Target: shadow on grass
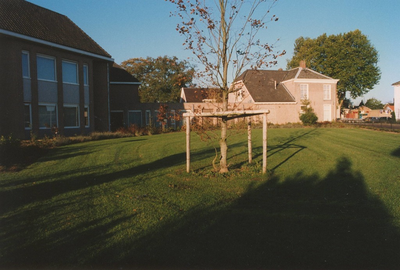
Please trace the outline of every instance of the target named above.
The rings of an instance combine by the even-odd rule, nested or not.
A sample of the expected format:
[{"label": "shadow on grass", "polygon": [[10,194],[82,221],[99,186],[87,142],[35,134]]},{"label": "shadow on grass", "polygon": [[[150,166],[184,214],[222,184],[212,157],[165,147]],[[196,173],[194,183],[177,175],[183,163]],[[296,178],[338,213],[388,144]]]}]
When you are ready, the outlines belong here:
[{"label": "shadow on grass", "polygon": [[[392,217],[379,199],[368,191],[362,174],[352,170],[350,159],[342,158],[337,161],[336,167],[323,180],[317,175],[305,175],[300,172],[287,179],[280,179],[274,175],[264,184],[257,187],[250,185],[246,194],[235,202],[204,209],[197,209],[176,220],[167,223],[158,230],[152,232],[138,241],[123,240],[117,245],[101,251],[91,265],[128,268],[137,267],[147,267],[155,269],[168,267],[186,269],[196,268],[215,269],[395,269],[399,266],[400,239],[398,231],[392,224]],[[115,261],[115,252],[121,255],[115,264],[106,264]]]},{"label": "shadow on grass", "polygon": [[396,149],[391,153],[393,156],[400,157],[400,147]]},{"label": "shadow on grass", "polygon": [[[180,165],[184,168],[185,161],[185,153],[181,152],[149,163],[131,167],[128,169],[105,173],[103,172],[109,170],[111,171],[116,162],[103,166],[93,166],[85,169],[84,175],[81,169],[51,173],[45,177],[29,177],[15,181],[0,184],[2,188],[16,186],[16,188],[0,191],[0,215],[14,210],[25,205],[42,202],[62,194],[100,185],[113,182],[123,178],[131,178],[135,177],[135,181],[130,181],[128,185],[134,185],[138,182],[142,182],[150,179],[145,175],[153,170],[160,171],[163,169]],[[76,150],[64,149],[55,150],[53,156],[57,158],[65,157],[69,157],[88,154],[92,152],[91,148],[83,149],[78,152]],[[209,150],[197,151],[193,156],[203,158],[211,151]],[[52,156],[49,156],[45,158],[52,161]],[[115,159],[117,159],[118,153]]]},{"label": "shadow on grass", "polygon": [[[392,217],[380,199],[369,192],[361,173],[353,170],[350,160],[344,157],[336,161],[336,167],[323,178],[316,174],[308,175],[299,172],[283,180],[272,174],[264,184],[250,184],[246,193],[237,200],[226,202],[219,199],[213,207],[197,208],[182,214],[173,220],[162,222],[154,229],[138,239],[129,238],[119,239],[117,244],[110,246],[111,240],[118,230],[135,230],[129,224],[129,220],[136,217],[115,212],[111,215],[78,225],[59,229],[44,240],[36,240],[31,234],[29,222],[39,222],[41,214],[54,213],[54,224],[62,224],[58,220],[58,211],[76,199],[70,196],[67,200],[58,202],[53,210],[51,203],[31,209],[25,209],[24,216],[16,214],[1,220],[1,227],[7,230],[7,234],[0,234],[1,242],[0,265],[36,268],[70,267],[88,269],[172,268],[189,269],[197,268],[206,269],[396,269],[400,263],[400,236],[397,228],[392,225]],[[37,205],[60,194],[117,180],[124,177],[138,176],[136,181],[148,181],[140,176],[153,168],[164,168],[184,163],[184,152],[129,169],[107,174],[93,173],[77,178],[71,177],[55,182],[46,182],[37,186],[25,187],[0,194],[0,206],[8,212],[29,203]],[[205,153],[198,152],[199,157]]]}]

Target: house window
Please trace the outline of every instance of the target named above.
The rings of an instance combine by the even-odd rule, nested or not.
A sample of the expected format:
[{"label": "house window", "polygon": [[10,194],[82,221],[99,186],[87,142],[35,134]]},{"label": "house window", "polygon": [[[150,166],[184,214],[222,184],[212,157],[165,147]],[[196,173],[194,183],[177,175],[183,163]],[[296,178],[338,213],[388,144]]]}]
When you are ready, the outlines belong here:
[{"label": "house window", "polygon": [[79,84],[78,83],[78,71],[77,64],[73,62],[63,61],[62,62],[62,71],[63,83]]},{"label": "house window", "polygon": [[56,127],[58,126],[57,121],[57,108],[55,104],[49,104],[43,105],[45,104],[39,104],[39,127],[42,129]]},{"label": "house window", "polygon": [[129,126],[134,125],[141,127],[142,125],[142,115],[141,111],[129,111],[128,116],[128,120]]},{"label": "house window", "polygon": [[23,51],[22,54],[22,70],[23,78],[30,78],[29,60],[29,53],[25,51]]},{"label": "house window", "polygon": [[146,126],[152,125],[151,124],[151,112],[150,110],[146,110],[145,115]]},{"label": "house window", "polygon": [[85,127],[89,127],[90,126],[89,113],[89,108],[90,107],[86,106],[84,108],[84,115],[85,123]]},{"label": "house window", "polygon": [[64,127],[79,127],[79,109],[78,105],[64,105],[63,109],[64,115]]},{"label": "house window", "polygon": [[300,84],[300,99],[303,100],[307,100],[309,99],[308,88],[308,84]]},{"label": "house window", "polygon": [[83,75],[84,85],[88,85],[88,65],[83,65]]},{"label": "house window", "polygon": [[324,96],[324,100],[331,100],[331,85],[324,84],[323,87]]},{"label": "house window", "polygon": [[244,92],[243,94],[243,89],[239,89],[237,92],[237,99],[239,102],[243,100]]},{"label": "house window", "polygon": [[39,80],[56,81],[55,62],[55,58],[44,56],[37,56],[37,72],[38,78]]},{"label": "house window", "polygon": [[29,104],[24,104],[24,122],[25,128],[26,130],[30,130],[32,127],[31,123],[32,123],[31,109],[31,105]]}]

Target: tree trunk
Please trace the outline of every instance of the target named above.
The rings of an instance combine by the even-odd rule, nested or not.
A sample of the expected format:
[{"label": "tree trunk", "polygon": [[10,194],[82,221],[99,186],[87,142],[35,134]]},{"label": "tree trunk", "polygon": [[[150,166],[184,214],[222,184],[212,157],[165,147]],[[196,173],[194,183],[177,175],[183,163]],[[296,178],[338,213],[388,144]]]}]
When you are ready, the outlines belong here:
[{"label": "tree trunk", "polygon": [[228,172],[227,159],[227,152],[228,148],[227,143],[227,120],[224,116],[222,119],[221,128],[220,151],[220,173],[224,173]]},{"label": "tree trunk", "polygon": [[[221,16],[221,23],[220,21],[221,29],[222,44],[221,59],[221,63],[223,68],[222,85],[222,111],[228,111],[228,96],[229,92],[228,83],[228,68],[227,51],[229,36],[226,23],[225,16],[226,0],[219,0]],[[225,117],[222,118],[221,128],[220,151],[221,156],[220,157],[220,173],[228,172],[227,159],[227,152],[228,148],[227,143],[227,130],[228,126],[227,123],[228,119]]]}]

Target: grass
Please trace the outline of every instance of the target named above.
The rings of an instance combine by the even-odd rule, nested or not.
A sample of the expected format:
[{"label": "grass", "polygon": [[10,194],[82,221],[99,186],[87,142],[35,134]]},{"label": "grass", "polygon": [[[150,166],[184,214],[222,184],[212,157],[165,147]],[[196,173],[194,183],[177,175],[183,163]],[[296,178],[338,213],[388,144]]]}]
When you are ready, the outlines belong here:
[{"label": "grass", "polygon": [[268,175],[261,175],[262,135],[260,130],[253,130],[254,164],[247,164],[246,133],[229,138],[231,172],[224,175],[213,174],[211,163],[215,153],[211,144],[201,142],[192,134],[192,173],[185,173],[185,133],[178,133],[87,142],[50,149],[44,157],[19,172],[7,172],[0,174],[0,268],[137,268],[276,269],[396,269],[400,262],[400,138],[398,134],[356,129],[323,128],[287,129],[270,129],[268,135]]}]

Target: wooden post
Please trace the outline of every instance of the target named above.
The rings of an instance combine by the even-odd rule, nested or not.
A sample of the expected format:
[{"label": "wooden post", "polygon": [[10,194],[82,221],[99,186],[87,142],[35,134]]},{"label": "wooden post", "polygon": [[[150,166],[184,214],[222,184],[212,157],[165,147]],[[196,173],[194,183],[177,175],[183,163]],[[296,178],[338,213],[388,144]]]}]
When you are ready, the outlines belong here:
[{"label": "wooden post", "polygon": [[187,116],[186,119],[186,170],[188,174],[190,171],[190,116]]},{"label": "wooden post", "polygon": [[262,172],[264,175],[267,171],[267,113],[264,113],[263,116],[263,165]]},{"label": "wooden post", "polygon": [[248,125],[248,154],[249,164],[252,163],[252,136],[251,123],[251,119],[249,116]]}]

